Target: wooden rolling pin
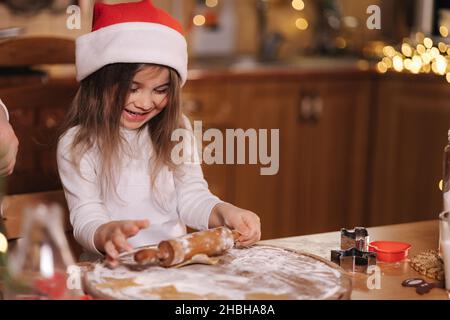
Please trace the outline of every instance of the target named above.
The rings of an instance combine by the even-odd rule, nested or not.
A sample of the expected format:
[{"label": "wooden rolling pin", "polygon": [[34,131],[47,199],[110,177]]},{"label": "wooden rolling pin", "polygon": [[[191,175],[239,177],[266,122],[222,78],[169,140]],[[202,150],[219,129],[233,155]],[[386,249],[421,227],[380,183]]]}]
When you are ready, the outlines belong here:
[{"label": "wooden rolling pin", "polygon": [[205,254],[208,256],[216,256],[222,254],[227,250],[232,248],[239,236],[238,231],[232,231],[224,226],[217,228],[193,233],[174,239],[160,242],[157,249],[144,249],[137,252],[134,257],[136,262],[142,265],[147,264],[151,264],[160,265],[166,267],[174,266],[189,260],[194,256],[198,254]]}]

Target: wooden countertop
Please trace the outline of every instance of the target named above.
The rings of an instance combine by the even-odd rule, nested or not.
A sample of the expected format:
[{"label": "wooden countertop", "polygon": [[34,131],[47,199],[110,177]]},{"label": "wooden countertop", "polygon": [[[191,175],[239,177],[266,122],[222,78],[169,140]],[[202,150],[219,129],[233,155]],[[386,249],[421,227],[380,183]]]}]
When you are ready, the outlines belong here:
[{"label": "wooden countertop", "polygon": [[[428,294],[422,295],[417,294],[414,288],[408,288],[402,287],[401,283],[406,279],[416,277],[420,277],[432,283],[432,280],[421,275],[412,269],[409,265],[408,260],[398,263],[378,263],[382,273],[381,282],[381,288],[372,290],[368,289],[367,284],[368,275],[357,273],[351,274],[353,281],[353,290],[351,298],[355,300],[402,299],[448,299],[450,298],[446,291],[442,289],[433,289]],[[379,240],[387,240],[407,242],[413,245],[408,256],[412,257],[421,252],[428,249],[438,249],[439,230],[438,221],[428,221],[370,228],[368,228],[370,241]],[[274,245],[287,248],[300,250],[309,252],[330,260],[330,250],[340,248],[340,232],[331,232],[327,233],[262,241],[261,244]]]},{"label": "wooden countertop", "polygon": [[[330,64],[331,60],[324,64],[320,63],[320,58],[316,64],[311,63],[307,65],[285,64],[259,64],[251,66],[220,66],[195,64],[189,67],[188,74],[188,83],[192,82],[213,81],[221,82],[226,81],[260,81],[275,80],[279,81],[300,80],[306,81],[325,80],[337,81],[352,80],[367,80],[386,79],[414,81],[420,81],[432,85],[446,83],[442,76],[438,76],[434,74],[414,74],[403,72],[402,73],[391,71],[385,74],[379,74],[373,67],[367,68],[360,67],[356,62],[353,64],[347,63],[341,64],[337,58],[335,66]],[[77,85],[75,78],[76,73],[74,65],[43,65],[38,67],[35,71],[42,71],[51,79],[60,81],[65,80],[70,81]],[[13,77],[17,77],[21,81],[28,78],[19,75],[14,76],[10,75],[7,80],[9,85],[14,81]]]},{"label": "wooden countertop", "polygon": [[[188,82],[205,81],[210,81],[241,80],[245,81],[250,80],[267,80],[267,78],[281,80],[304,79],[311,80],[311,78],[316,80],[327,79],[331,80],[354,79],[366,79],[377,74],[372,70],[361,70],[356,66],[346,65],[338,67],[326,67],[318,65],[313,65],[306,67],[302,67],[294,65],[288,65],[280,66],[278,65],[262,64],[250,67],[232,66],[223,67],[205,66],[197,66],[189,67],[188,74]],[[38,70],[44,72],[52,79],[65,79],[75,81],[76,74],[74,65],[41,65]]]}]

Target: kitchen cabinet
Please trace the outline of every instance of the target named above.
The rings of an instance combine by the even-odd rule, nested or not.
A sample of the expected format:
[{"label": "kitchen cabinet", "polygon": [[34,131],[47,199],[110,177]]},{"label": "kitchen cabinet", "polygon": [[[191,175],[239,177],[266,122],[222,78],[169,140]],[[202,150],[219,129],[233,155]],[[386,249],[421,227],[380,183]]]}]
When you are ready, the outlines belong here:
[{"label": "kitchen cabinet", "polygon": [[49,70],[59,70],[64,74],[75,62],[75,40],[51,37],[19,37],[0,41],[0,97],[7,105],[10,115],[10,122],[14,129],[19,141],[19,149],[14,173],[7,180],[7,194],[13,194],[55,190],[61,188],[56,166],[56,157],[55,153],[59,128],[78,89],[78,84],[75,80],[75,74],[54,77]]},{"label": "kitchen cabinet", "polygon": [[[311,81],[300,87],[298,104],[290,110],[289,143],[285,149],[286,159],[285,165],[287,174],[284,180],[286,192],[283,201],[285,215],[292,215],[296,211],[296,220],[291,224],[285,224],[289,229],[282,232],[292,235],[331,231],[345,227],[350,228],[363,224],[366,182],[368,139],[369,134],[370,92],[371,82],[367,79],[361,80],[323,81]],[[296,175],[296,179],[291,178],[292,174]]]},{"label": "kitchen cabinet", "polygon": [[54,79],[50,81],[4,88],[0,89],[0,96],[8,107],[10,115],[10,122],[14,129],[19,141],[19,149],[14,173],[7,179],[7,194],[15,194],[55,190],[61,188],[56,163],[56,148],[59,128],[79,86],[75,80]]},{"label": "kitchen cabinet", "polygon": [[263,225],[263,238],[268,238],[329,231],[361,224],[364,213],[368,131],[369,125],[370,97],[370,82],[368,78],[363,81],[304,80],[272,81],[239,84],[238,127],[253,128],[280,128],[280,162],[279,173],[274,176],[260,176],[259,166],[242,165],[237,167],[236,180],[236,204],[257,212],[261,217]]},{"label": "kitchen cabinet", "polygon": [[[194,126],[194,121],[201,121],[202,129],[202,133],[211,128],[219,129],[224,135],[226,129],[234,127],[235,119],[235,115],[233,109],[233,104],[230,98],[230,89],[228,84],[221,81],[214,81],[192,80],[182,89],[182,111],[189,119]],[[209,164],[203,163],[202,168],[205,179],[208,183],[211,192],[223,200],[232,203],[234,202],[234,195],[235,173],[234,166],[223,164]],[[210,143],[209,141],[205,142],[202,141],[204,147]]]},{"label": "kitchen cabinet", "polygon": [[[279,129],[279,167],[276,175],[261,175],[261,169],[270,166],[261,163],[249,164],[248,153],[244,164],[217,164],[202,164],[204,175],[212,192],[224,200],[255,212],[261,217],[264,239],[338,230],[342,227],[373,226],[422,220],[435,218],[442,207],[442,199],[438,184],[442,174],[442,151],[447,142],[447,132],[450,127],[450,86],[439,77],[396,74],[376,75],[370,72],[348,71],[279,71],[267,70],[238,72],[206,71],[191,78],[182,90],[182,110],[192,120],[202,120],[202,133],[211,128],[219,129],[223,134],[226,146],[226,129],[255,129],[258,141],[260,130],[268,129],[269,141],[271,129]],[[9,107],[12,123],[21,142],[15,173],[10,177],[8,194],[53,190],[60,188],[54,155],[57,130],[77,89],[75,80],[52,80],[44,83],[26,83],[20,86],[0,88],[0,96]],[[202,141],[204,147],[210,141]]]},{"label": "kitchen cabinet", "polygon": [[[245,164],[238,164],[235,154],[234,164],[212,165],[203,165],[204,173],[212,191],[225,200],[257,213],[262,219],[262,235],[264,239],[336,230],[342,227],[352,227],[356,225],[363,225],[365,213],[370,104],[371,82],[367,73],[355,77],[351,76],[339,77],[335,76],[305,77],[237,77],[233,79],[219,78],[190,81],[183,90],[183,110],[190,118],[204,121],[204,130],[210,127],[219,128],[223,133],[227,129],[255,130],[257,142],[261,130],[267,130],[269,142],[272,129],[279,130],[279,157],[278,172],[274,175],[261,175],[261,169],[276,164],[262,164],[258,155],[256,164],[249,164],[249,141],[247,137]],[[269,144],[268,156],[273,155],[273,146]]]},{"label": "kitchen cabinet", "polygon": [[278,174],[272,175],[261,175],[261,168],[266,166],[261,164],[259,160],[257,164],[250,164],[248,155],[249,143],[246,143],[246,164],[236,165],[235,194],[236,205],[257,213],[260,217],[262,225],[262,239],[278,237],[282,235],[285,224],[294,227],[296,211],[285,212],[283,203],[286,193],[289,193],[289,202],[296,201],[298,191],[294,185],[290,190],[283,189],[283,178],[287,179],[295,184],[297,180],[296,173],[283,165],[285,151],[295,147],[295,138],[291,136],[284,130],[291,120],[284,113],[289,109],[294,108],[297,100],[297,84],[292,81],[274,81],[268,80],[255,82],[248,81],[234,84],[234,90],[236,94],[237,117],[236,128],[241,128],[245,130],[256,130],[259,134],[259,130],[265,129],[269,131],[273,129],[279,130],[279,154],[280,162]]},{"label": "kitchen cabinet", "polygon": [[442,169],[443,149],[447,142],[447,133],[450,127],[450,86],[441,77],[423,76],[414,76],[389,74],[379,77],[378,82],[376,113],[374,119],[374,133],[373,150],[371,150],[371,184],[369,208],[369,225],[381,225],[430,219],[436,219],[443,206],[441,192],[438,187],[439,182],[442,178]]}]

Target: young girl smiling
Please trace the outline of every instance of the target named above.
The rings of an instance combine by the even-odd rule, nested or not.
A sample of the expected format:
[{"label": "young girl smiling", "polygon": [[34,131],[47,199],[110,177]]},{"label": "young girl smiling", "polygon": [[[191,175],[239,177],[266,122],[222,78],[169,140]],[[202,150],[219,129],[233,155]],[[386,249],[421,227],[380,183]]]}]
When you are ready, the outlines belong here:
[{"label": "young girl smiling", "polygon": [[157,8],[148,0],[138,2],[111,5],[95,4],[92,32],[77,39],[76,46],[77,79],[82,83],[67,117],[64,132],[59,141],[57,155],[58,167],[70,212],[70,218],[77,241],[88,251],[105,254],[112,265],[116,264],[119,253],[142,245],[155,244],[162,240],[180,236],[186,233],[186,225],[201,230],[225,225],[240,232],[239,244],[243,246],[251,245],[260,239],[260,221],[256,214],[224,202],[210,192],[199,165],[191,163],[175,164],[171,159],[171,152],[176,142],[171,140],[172,131],[181,128],[192,129],[188,120],[182,114],[180,108],[180,90],[187,78],[187,47],[180,24],[165,12]]}]

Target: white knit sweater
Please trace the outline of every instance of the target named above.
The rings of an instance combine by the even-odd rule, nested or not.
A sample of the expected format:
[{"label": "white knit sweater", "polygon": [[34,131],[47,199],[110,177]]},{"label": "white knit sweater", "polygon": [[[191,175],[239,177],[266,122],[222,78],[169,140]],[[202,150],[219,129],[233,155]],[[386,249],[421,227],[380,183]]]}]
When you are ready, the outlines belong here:
[{"label": "white knit sweater", "polygon": [[101,165],[98,160],[98,150],[90,150],[81,157],[80,174],[72,163],[69,154],[69,148],[78,129],[74,127],[67,132],[60,140],[57,151],[58,168],[70,212],[70,220],[74,230],[74,237],[84,248],[93,253],[99,253],[94,244],[94,235],[98,227],[110,221],[136,219],[150,219],[150,227],[141,231],[135,236],[129,239],[129,243],[134,247],[151,244],[155,244],[162,240],[180,236],[186,233],[186,225],[199,230],[207,229],[209,218],[212,208],[222,200],[210,193],[199,164],[182,164],[183,176],[175,175],[165,167],[159,174],[156,181],[156,190],[152,191],[149,170],[149,161],[152,150],[152,146],[148,132],[144,130],[140,133],[131,130],[121,129],[121,134],[129,144],[132,156],[124,154],[121,168],[117,176],[117,193],[119,197],[112,195],[102,196],[100,192],[98,170]]}]

